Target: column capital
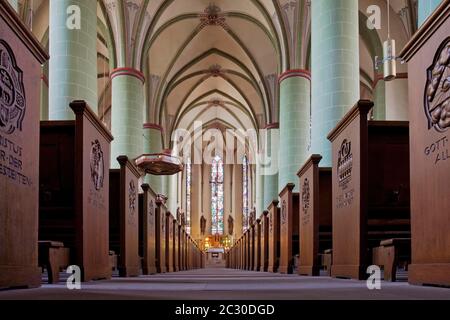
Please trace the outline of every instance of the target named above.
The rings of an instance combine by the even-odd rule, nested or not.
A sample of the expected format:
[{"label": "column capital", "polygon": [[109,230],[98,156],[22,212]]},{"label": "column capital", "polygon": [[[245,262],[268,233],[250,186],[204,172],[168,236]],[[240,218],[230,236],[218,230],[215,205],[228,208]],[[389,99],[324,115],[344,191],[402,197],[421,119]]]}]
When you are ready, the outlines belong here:
[{"label": "column capital", "polygon": [[[375,89],[379,81],[384,81],[384,75],[382,74],[377,74],[376,73],[375,78],[372,84],[372,89]],[[396,79],[408,79],[408,73],[398,73],[396,77]]]},{"label": "column capital", "polygon": [[301,77],[311,81],[311,73],[309,70],[301,69],[295,69],[291,70],[288,70],[284,72],[280,75],[278,80],[279,82],[280,83],[285,80],[292,77]]},{"label": "column capital", "polygon": [[140,71],[134,68],[122,67],[123,68],[119,68],[113,69],[110,76],[111,80],[119,76],[131,76],[141,80],[142,83],[145,83],[145,78],[144,74]]},{"label": "column capital", "polygon": [[162,134],[164,132],[164,128],[160,125],[152,123],[146,123],[143,125],[143,129],[152,129],[161,131]]},{"label": "column capital", "polygon": [[276,123],[270,123],[265,126],[264,129],[269,130],[275,129],[279,129],[280,128],[280,124],[278,122]]}]

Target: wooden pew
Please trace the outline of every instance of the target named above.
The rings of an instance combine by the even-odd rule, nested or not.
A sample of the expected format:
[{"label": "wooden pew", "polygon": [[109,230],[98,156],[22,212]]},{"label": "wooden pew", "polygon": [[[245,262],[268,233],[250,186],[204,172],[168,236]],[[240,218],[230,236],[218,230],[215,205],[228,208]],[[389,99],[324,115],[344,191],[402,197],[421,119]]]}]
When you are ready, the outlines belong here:
[{"label": "wooden pew", "polygon": [[174,265],[175,271],[182,271],[183,269],[181,262],[182,257],[181,252],[181,240],[182,228],[181,224],[177,219],[177,222],[175,228],[175,256],[174,261],[175,259]]},{"label": "wooden pew", "polygon": [[234,247],[234,269],[239,269],[240,265],[239,248],[239,244],[237,240],[236,243]]},{"label": "wooden pew", "polygon": [[235,269],[235,258],[234,254],[235,252],[235,248],[234,246],[230,249],[229,254],[229,264],[228,268],[233,269]]},{"label": "wooden pew", "polygon": [[268,258],[269,256],[268,263],[268,271],[272,273],[276,273],[279,267],[280,247],[280,209],[278,206],[279,202],[275,199],[270,205],[268,209],[268,218],[269,230],[268,235],[269,241],[268,245],[269,251]]},{"label": "wooden pew", "polygon": [[269,271],[268,270],[269,258],[269,225],[268,216],[269,212],[265,210],[261,216],[260,222],[261,238],[260,243],[261,241],[260,262],[260,271],[265,272]]},{"label": "wooden pew", "polygon": [[301,275],[316,276],[320,276],[320,268],[323,264],[321,258],[325,251],[332,248],[332,181],[331,168],[320,168],[319,165],[322,158],[320,155],[312,155],[303,166],[298,173],[300,190],[300,202],[299,209],[300,217],[299,221],[300,233],[300,253],[298,273]]},{"label": "wooden pew", "polygon": [[192,262],[192,246],[191,239],[190,235],[187,235],[187,262],[188,270],[192,270],[193,269]]},{"label": "wooden pew", "polygon": [[183,228],[182,241],[182,245],[183,263],[183,270],[187,270],[187,263],[186,248],[186,244],[187,234],[186,229]]},{"label": "wooden pew", "polygon": [[168,210],[166,213],[166,236],[165,234],[166,240],[166,271],[170,273],[174,272],[174,266],[173,262],[174,254],[174,248],[173,233],[174,231],[173,226],[174,220],[173,215]]},{"label": "wooden pew", "polygon": [[333,158],[333,195],[333,257],[332,276],[337,277],[363,279],[367,278],[367,268],[371,263],[371,249],[378,246],[380,241],[395,238],[410,238],[409,157],[409,130],[407,122],[367,121],[369,111],[373,106],[373,102],[361,100],[357,103],[331,133],[328,138],[332,142]]},{"label": "wooden pew", "polygon": [[70,263],[81,268],[83,281],[110,278],[111,274],[109,255],[108,233],[109,189],[110,144],[113,137],[84,101],[75,101],[69,105],[77,117],[75,121],[41,121],[40,142],[40,155],[39,200],[39,239],[43,241],[51,241],[62,242],[70,251]]},{"label": "wooden pew", "polygon": [[179,262],[179,231],[180,233],[178,221],[174,219],[173,222],[173,268],[174,272],[176,272],[180,271]]},{"label": "wooden pew", "polygon": [[136,166],[129,160],[127,156],[119,156],[117,159],[120,165],[120,169],[110,169],[110,189],[109,200],[110,204],[109,225],[110,235],[109,233],[110,250],[113,250],[118,256],[118,268],[120,277],[132,277],[139,276],[141,264],[139,254],[139,201],[138,188],[141,175]]},{"label": "wooden pew", "polygon": [[399,264],[403,262],[405,267],[407,268],[411,258],[411,238],[406,238],[404,239],[390,239],[381,241],[380,246],[373,249],[373,254],[372,263],[375,265],[382,266],[384,270],[384,280],[388,281],[395,282],[397,278],[397,271]]},{"label": "wooden pew", "polygon": [[141,186],[143,193],[139,195],[139,256],[142,257],[142,272],[144,275],[148,275],[157,273],[156,263],[157,259],[156,252],[156,236],[157,232],[156,227],[156,198],[157,196],[147,183]]},{"label": "wooden pew", "polygon": [[253,271],[255,266],[255,226],[252,222],[248,231],[249,251],[249,263],[248,270]]},{"label": "wooden pew", "polygon": [[241,247],[240,243],[241,239],[239,238],[236,243],[235,248],[236,246],[236,254],[235,252],[236,258],[236,269],[241,269]]},{"label": "wooden pew", "polygon": [[299,251],[299,212],[298,208],[299,204],[299,194],[292,191],[296,185],[292,184],[288,184],[282,191],[280,195],[281,202],[280,203],[281,208],[280,219],[280,259],[279,272],[283,274],[292,274],[294,270],[294,257]]},{"label": "wooden pew", "polygon": [[333,250],[332,249],[328,249],[324,251],[324,254],[322,254],[322,264],[326,272],[327,276],[331,277],[332,273],[331,274],[332,264],[333,253],[332,255]]},{"label": "wooden pew", "polygon": [[185,260],[186,266],[186,270],[191,270],[190,261],[190,253],[189,249],[190,239],[190,235],[187,233],[185,233],[185,242],[186,262]]},{"label": "wooden pew", "polygon": [[256,271],[260,271],[261,263],[261,230],[261,220],[257,219],[253,229],[254,235],[254,266],[253,270]]},{"label": "wooden pew", "polygon": [[39,113],[41,65],[48,61],[48,55],[7,1],[0,1],[0,50],[1,54],[0,63],[3,79],[8,79],[9,83],[1,82],[0,96],[2,121],[0,125],[0,289],[19,287],[39,287],[41,280],[41,273],[38,267],[38,206],[39,172]]},{"label": "wooden pew", "polygon": [[448,117],[450,92],[446,89],[448,82],[448,75],[443,77],[443,72],[448,72],[450,62],[448,58],[450,21],[450,0],[443,0],[432,16],[420,28],[399,55],[408,63],[409,101],[409,113],[411,129],[410,137],[411,147],[410,151],[411,163],[411,216],[412,238],[412,263],[409,267],[408,279],[411,284],[424,285],[450,286],[450,183],[450,135]]},{"label": "wooden pew", "polygon": [[251,260],[251,256],[250,237],[250,232],[248,229],[245,233],[244,238],[244,245],[245,265],[244,270],[250,270]]},{"label": "wooden pew", "polygon": [[0,62],[2,69],[2,77],[17,80],[9,85],[2,86],[0,93],[0,101],[2,101],[2,121],[0,125],[0,289],[19,287],[39,287],[41,280],[41,273],[38,267],[38,199],[39,177],[39,151],[40,85],[41,67],[48,59],[48,55],[7,1],[0,1],[0,50],[3,56]]},{"label": "wooden pew", "polygon": [[245,270],[245,265],[246,261],[245,254],[246,250],[245,241],[245,234],[243,234],[241,238],[241,242],[240,244],[241,250],[240,248],[241,254],[241,270]]},{"label": "wooden pew", "polygon": [[245,232],[242,236],[242,270],[246,270],[247,268],[247,257],[248,253],[247,244],[247,233]]},{"label": "wooden pew", "polygon": [[240,269],[240,260],[241,262],[240,255],[240,240],[236,241],[235,250],[235,269]]},{"label": "wooden pew", "polygon": [[64,244],[60,242],[48,241],[39,241],[39,250],[38,248],[39,255],[38,262],[39,266],[46,269],[48,273],[48,283],[51,284],[59,283],[59,273],[70,265],[70,250],[64,247]]},{"label": "wooden pew", "polygon": [[156,202],[156,213],[155,217],[156,225],[156,256],[157,258],[156,263],[157,273],[166,273],[166,212],[167,210],[165,205],[167,198],[162,195],[157,195]]}]

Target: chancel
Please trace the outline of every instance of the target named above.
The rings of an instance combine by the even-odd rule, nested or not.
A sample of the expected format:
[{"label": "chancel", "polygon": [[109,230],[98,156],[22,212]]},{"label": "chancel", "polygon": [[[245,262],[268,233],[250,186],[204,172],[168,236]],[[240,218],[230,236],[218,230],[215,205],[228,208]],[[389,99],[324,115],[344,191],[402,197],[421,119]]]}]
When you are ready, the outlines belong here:
[{"label": "chancel", "polygon": [[[250,299],[450,299],[450,0],[0,0],[0,299]],[[213,309],[181,303],[175,314],[207,316]],[[81,290],[69,290],[67,277],[78,269]],[[373,276],[379,275],[381,290],[370,290]]]}]

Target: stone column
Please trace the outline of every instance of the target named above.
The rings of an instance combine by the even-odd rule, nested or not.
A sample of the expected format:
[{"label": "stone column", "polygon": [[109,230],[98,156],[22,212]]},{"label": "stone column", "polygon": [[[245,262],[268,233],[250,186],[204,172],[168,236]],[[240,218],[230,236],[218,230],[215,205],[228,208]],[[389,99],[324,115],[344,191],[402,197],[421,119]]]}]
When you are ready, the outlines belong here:
[{"label": "stone column", "polygon": [[[142,126],[144,114],[144,96],[143,85],[145,81],[144,75],[140,71],[130,68],[119,68],[112,71],[111,75],[112,83],[112,111],[111,128],[114,138],[111,149],[111,155],[112,159],[116,159],[120,155],[126,155],[130,158],[133,159],[143,154],[143,133]],[[115,165],[115,161],[110,162]]]},{"label": "stone column", "polygon": [[[162,140],[163,128],[156,124],[146,123],[143,127],[144,132],[143,137],[143,144],[144,142],[143,150],[145,154],[150,154],[161,153],[163,149],[162,144]],[[162,182],[162,176],[147,175],[145,179],[146,183],[148,183],[154,192],[159,193],[163,193]]]},{"label": "stone column", "polygon": [[266,210],[272,201],[278,199],[278,177],[278,160],[279,154],[277,148],[271,148],[280,146],[280,141],[275,141],[279,139],[279,124],[277,123],[266,125],[266,131],[267,137],[265,141],[265,149],[266,155],[268,159],[264,168],[264,190],[263,211],[257,213],[257,218],[259,218],[264,210]]},{"label": "stone column", "polygon": [[[74,100],[85,100],[96,113],[97,110],[97,1],[87,0],[50,0],[49,52],[51,58],[49,64],[49,120],[67,120],[74,119],[74,115],[69,107],[69,103]],[[80,29],[76,29],[77,16],[78,12],[80,16]],[[81,9],[78,11],[67,11],[70,6]],[[117,164],[115,157],[112,163]]]},{"label": "stone column", "polygon": [[279,165],[278,192],[279,194],[289,182],[297,185],[297,173],[302,165],[307,159],[310,133],[311,82],[309,70],[289,70],[281,75],[279,79],[280,85],[280,133],[279,156]]},{"label": "stone column", "polygon": [[425,21],[439,5],[442,1],[443,0],[418,0],[418,26],[420,27]]},{"label": "stone column", "polygon": [[[43,70],[41,77],[41,81],[40,86],[41,88],[40,93],[41,91],[40,102],[40,120],[43,121],[48,120],[49,116],[48,111],[49,113],[49,95],[48,97],[49,92],[49,88],[48,75],[47,77],[48,72],[45,72],[45,65],[42,70]],[[46,65],[48,71],[48,62]]]},{"label": "stone column", "polygon": [[373,116],[374,120],[386,120],[386,85],[382,74],[378,75],[376,75],[376,77],[375,82],[373,87],[374,95],[374,103]]},{"label": "stone column", "polygon": [[172,214],[175,218],[176,216],[178,201],[178,175],[170,175],[172,176],[168,176],[168,192],[167,197],[168,195],[168,201],[167,205],[168,209]]},{"label": "stone column", "polygon": [[315,0],[310,3],[312,7],[312,50],[311,54],[312,60],[312,151],[323,156],[321,165],[326,167],[331,166],[331,143],[326,139],[329,133],[355,103],[360,99],[359,41],[358,0]]},{"label": "stone column", "polygon": [[235,164],[233,167],[233,212],[235,213],[234,230],[234,239],[238,239],[242,236],[243,226],[243,196],[242,198],[243,192],[243,166],[239,164]]},{"label": "stone column", "polygon": [[[264,210],[264,177],[262,167],[259,163],[256,166],[256,212],[261,214]],[[249,210],[251,211],[254,209],[250,207]],[[241,195],[242,197],[242,192]]]},{"label": "stone column", "polygon": [[199,164],[192,164],[192,174],[191,205],[191,236],[197,240],[201,239],[201,235],[200,222],[202,206],[202,166]]}]

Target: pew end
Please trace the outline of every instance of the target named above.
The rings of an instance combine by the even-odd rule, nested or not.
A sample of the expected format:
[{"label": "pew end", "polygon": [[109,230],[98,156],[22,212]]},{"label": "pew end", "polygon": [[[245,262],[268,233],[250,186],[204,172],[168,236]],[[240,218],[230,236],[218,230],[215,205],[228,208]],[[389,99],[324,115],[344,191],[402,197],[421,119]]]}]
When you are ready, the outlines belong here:
[{"label": "pew end", "polygon": [[70,265],[70,249],[66,248],[62,242],[52,241],[38,241],[38,261],[39,267],[46,269],[48,274],[48,284],[55,284],[59,283],[60,278],[59,273]]},{"label": "pew end", "polygon": [[372,261],[374,265],[377,265],[384,269],[384,280],[387,281],[393,282],[397,281],[397,273],[398,267],[402,264],[404,265],[406,270],[411,261],[411,238],[392,238],[380,242],[380,246],[373,248],[372,255]]},{"label": "pew end", "polygon": [[329,250],[325,250],[323,254],[321,255],[322,265],[328,277],[331,277],[332,273],[331,272],[332,266],[332,262],[333,250],[331,249],[327,249]]}]

